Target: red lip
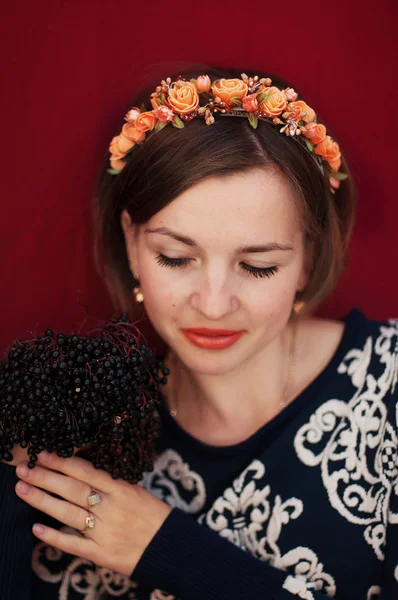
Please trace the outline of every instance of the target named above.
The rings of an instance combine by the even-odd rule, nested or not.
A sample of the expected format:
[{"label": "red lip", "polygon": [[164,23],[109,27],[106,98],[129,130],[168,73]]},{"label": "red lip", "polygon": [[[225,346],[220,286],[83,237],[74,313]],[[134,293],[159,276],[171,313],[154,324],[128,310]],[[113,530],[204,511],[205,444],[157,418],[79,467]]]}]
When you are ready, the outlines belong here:
[{"label": "red lip", "polygon": [[239,333],[243,332],[242,331],[232,330],[220,329],[198,328],[187,328],[182,330],[182,331],[186,332],[190,332],[198,334],[211,335],[231,335]]},{"label": "red lip", "polygon": [[199,347],[206,349],[219,350],[227,348],[233,345],[245,332],[244,330],[239,331],[199,328],[193,329],[182,329],[182,331],[187,338],[194,344]]}]

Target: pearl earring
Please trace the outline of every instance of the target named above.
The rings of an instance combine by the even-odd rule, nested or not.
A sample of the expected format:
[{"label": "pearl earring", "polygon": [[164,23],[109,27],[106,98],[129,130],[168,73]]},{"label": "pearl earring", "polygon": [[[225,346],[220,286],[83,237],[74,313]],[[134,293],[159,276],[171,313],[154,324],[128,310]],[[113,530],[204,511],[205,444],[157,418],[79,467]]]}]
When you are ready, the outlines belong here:
[{"label": "pearl earring", "polygon": [[135,299],[137,303],[142,303],[144,300],[144,296],[142,292],[140,287],[135,287],[134,289]]}]

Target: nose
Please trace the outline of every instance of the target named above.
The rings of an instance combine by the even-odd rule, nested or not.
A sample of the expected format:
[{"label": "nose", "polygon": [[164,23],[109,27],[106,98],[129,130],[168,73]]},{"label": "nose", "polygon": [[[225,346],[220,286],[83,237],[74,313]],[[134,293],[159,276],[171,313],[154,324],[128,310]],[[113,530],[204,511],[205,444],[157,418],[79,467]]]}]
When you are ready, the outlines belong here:
[{"label": "nose", "polygon": [[218,268],[218,272],[209,272],[201,279],[197,289],[191,294],[191,306],[209,320],[219,320],[228,315],[233,313],[239,309],[239,301],[236,295],[233,294],[231,288],[231,281],[225,273],[220,273]]}]

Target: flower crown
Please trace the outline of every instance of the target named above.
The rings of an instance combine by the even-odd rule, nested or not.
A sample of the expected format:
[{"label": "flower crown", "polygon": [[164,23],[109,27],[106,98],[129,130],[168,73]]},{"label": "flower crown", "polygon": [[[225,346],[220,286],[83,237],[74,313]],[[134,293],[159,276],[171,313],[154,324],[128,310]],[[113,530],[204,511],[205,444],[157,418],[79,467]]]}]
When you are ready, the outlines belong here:
[{"label": "flower crown", "polygon": [[173,83],[169,77],[161,83],[151,95],[150,101],[153,110],[146,112],[144,104],[141,109],[133,107],[125,116],[125,123],[120,134],[112,139],[109,147],[111,168],[107,171],[115,176],[122,171],[135,146],[142,143],[150,131],[158,132],[170,123],[177,128],[183,128],[187,122],[198,116],[204,118],[206,125],[212,125],[215,121],[215,115],[226,116],[246,116],[253,129],[257,127],[259,119],[267,120],[280,127],[280,133],[293,137],[301,136],[308,150],[313,156],[322,172],[325,163],[329,168],[330,189],[334,194],[341,181],[347,178],[347,174],[339,172],[341,164],[341,154],[338,144],[327,134],[325,126],[317,122],[315,111],[302,100],[297,100],[298,95],[293,88],[280,89],[273,85],[270,78],[249,77],[243,72],[240,79],[218,79],[212,82],[207,74],[187,82],[181,75]]}]

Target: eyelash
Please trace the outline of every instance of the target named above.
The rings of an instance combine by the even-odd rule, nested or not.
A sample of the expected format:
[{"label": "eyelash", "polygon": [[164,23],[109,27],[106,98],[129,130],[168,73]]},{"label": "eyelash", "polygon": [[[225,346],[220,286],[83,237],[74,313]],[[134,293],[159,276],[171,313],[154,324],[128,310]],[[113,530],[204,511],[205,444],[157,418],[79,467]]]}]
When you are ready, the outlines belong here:
[{"label": "eyelash", "polygon": [[[278,267],[276,266],[265,268],[254,267],[245,263],[241,263],[244,270],[250,274],[257,278],[269,278],[274,275],[278,272]],[[170,258],[160,253],[156,258],[159,265],[168,267],[173,268],[179,267],[180,268],[187,266],[191,260],[187,258]]]}]

